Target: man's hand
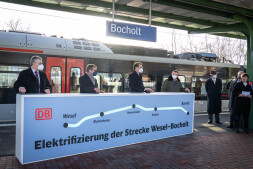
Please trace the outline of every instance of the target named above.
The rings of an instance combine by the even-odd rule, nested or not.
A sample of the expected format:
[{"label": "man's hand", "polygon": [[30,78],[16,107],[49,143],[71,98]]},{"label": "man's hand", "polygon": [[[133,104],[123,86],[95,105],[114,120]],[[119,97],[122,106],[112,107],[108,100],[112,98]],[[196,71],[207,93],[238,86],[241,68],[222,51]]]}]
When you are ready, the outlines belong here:
[{"label": "man's hand", "polygon": [[190,91],[188,88],[185,88],[186,93],[187,92],[191,92]]},{"label": "man's hand", "polygon": [[94,91],[98,93],[102,93],[104,92],[98,89],[99,88],[94,88]]},{"label": "man's hand", "polygon": [[145,88],[145,92],[146,91],[153,93],[154,91],[150,88]]},{"label": "man's hand", "polygon": [[240,94],[239,97],[244,97],[245,95],[244,94]]},{"label": "man's hand", "polygon": [[252,95],[248,95],[247,97],[252,98]]},{"label": "man's hand", "polygon": [[46,89],[44,90],[46,94],[50,94],[50,90],[48,89]]},{"label": "man's hand", "polygon": [[25,87],[19,87],[19,92],[22,93],[26,93],[26,91]]}]

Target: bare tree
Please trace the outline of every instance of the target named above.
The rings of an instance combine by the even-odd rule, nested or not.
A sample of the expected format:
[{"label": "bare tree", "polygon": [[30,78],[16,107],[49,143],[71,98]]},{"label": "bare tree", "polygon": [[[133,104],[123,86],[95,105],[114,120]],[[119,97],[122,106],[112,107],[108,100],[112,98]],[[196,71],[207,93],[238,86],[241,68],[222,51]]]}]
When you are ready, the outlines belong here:
[{"label": "bare tree", "polygon": [[24,25],[21,19],[20,18],[18,19],[12,19],[10,20],[11,21],[5,22],[4,26],[2,26],[3,28],[8,29],[14,30],[25,31],[30,31],[31,29],[31,24],[27,25]]},{"label": "bare tree", "polygon": [[[202,36],[186,35],[187,37],[182,38],[182,36],[186,36],[185,35],[181,35],[175,32],[175,30],[171,31],[171,35],[168,37],[170,37],[166,43],[162,43],[161,46],[163,48],[174,51],[174,53],[179,54],[179,53],[190,52],[195,53],[200,52],[215,53],[218,57],[218,61],[221,61],[230,62],[238,64],[245,65],[247,61],[247,42],[244,40],[235,39],[227,37],[218,36],[210,35],[213,36],[208,35]],[[184,39],[187,43],[182,43]]]}]

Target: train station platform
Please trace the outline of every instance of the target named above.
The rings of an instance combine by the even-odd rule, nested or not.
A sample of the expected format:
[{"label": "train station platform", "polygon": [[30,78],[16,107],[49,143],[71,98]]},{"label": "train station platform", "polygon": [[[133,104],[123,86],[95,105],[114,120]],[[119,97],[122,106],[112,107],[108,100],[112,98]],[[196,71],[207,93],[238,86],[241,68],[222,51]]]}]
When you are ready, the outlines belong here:
[{"label": "train station platform", "polygon": [[222,113],[221,116],[222,125],[206,124],[207,116],[204,112],[203,114],[195,114],[195,120],[194,133],[187,135],[169,138],[127,146],[105,150],[72,156],[23,165],[20,164],[16,157],[12,155],[0,157],[0,169],[70,169],[82,168],[93,169],[127,169],[172,168],[242,168],[253,168],[253,163],[252,159],[253,155],[253,131],[249,134],[242,133],[236,134],[230,129],[225,128],[229,119],[229,113]]}]

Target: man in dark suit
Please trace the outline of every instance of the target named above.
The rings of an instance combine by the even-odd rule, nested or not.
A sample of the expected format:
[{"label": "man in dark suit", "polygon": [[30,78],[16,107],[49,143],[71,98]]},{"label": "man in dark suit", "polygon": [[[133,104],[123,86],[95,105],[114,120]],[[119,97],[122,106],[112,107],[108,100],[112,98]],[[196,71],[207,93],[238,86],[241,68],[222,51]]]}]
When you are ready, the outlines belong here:
[{"label": "man in dark suit", "polygon": [[15,87],[16,92],[21,93],[45,93],[49,94],[51,90],[51,86],[49,82],[45,73],[41,71],[43,70],[42,58],[40,56],[33,56],[30,61],[30,63],[31,67],[25,70],[21,71],[17,80],[14,84],[14,89]]},{"label": "man in dark suit", "polygon": [[206,82],[205,86],[207,94],[207,111],[209,115],[209,119],[208,123],[211,124],[213,119],[213,114],[215,114],[215,119],[217,124],[222,124],[220,121],[219,114],[221,111],[221,99],[222,83],[221,79],[217,78],[217,74],[216,71],[211,71],[210,73],[211,77]]},{"label": "man in dark suit", "polygon": [[241,75],[245,73],[243,71],[239,71],[237,75],[237,79],[233,81],[231,81],[228,94],[229,94],[229,102],[228,106],[230,113],[230,126],[229,124],[228,128],[233,128],[234,126],[235,115],[233,109],[232,111],[234,100],[233,91],[237,83],[241,82]]},{"label": "man in dark suit", "polygon": [[131,92],[153,92],[153,90],[149,88],[145,88],[143,84],[142,78],[142,74],[141,74],[143,71],[143,64],[140,62],[135,62],[133,66],[133,71],[129,76],[129,85],[131,89]]},{"label": "man in dark suit", "polygon": [[93,77],[97,75],[97,66],[93,64],[88,64],[86,68],[86,72],[87,71],[84,75],[79,78],[80,92],[81,93],[102,93],[102,91],[98,89],[98,85],[97,80]]}]

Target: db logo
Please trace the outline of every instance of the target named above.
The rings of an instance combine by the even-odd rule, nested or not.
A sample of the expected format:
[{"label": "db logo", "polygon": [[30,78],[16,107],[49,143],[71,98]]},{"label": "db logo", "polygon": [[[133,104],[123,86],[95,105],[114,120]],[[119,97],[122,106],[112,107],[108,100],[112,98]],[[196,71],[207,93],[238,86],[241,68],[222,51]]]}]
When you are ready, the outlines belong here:
[{"label": "db logo", "polygon": [[52,108],[39,108],[35,110],[35,119],[38,120],[48,120],[52,119]]}]

